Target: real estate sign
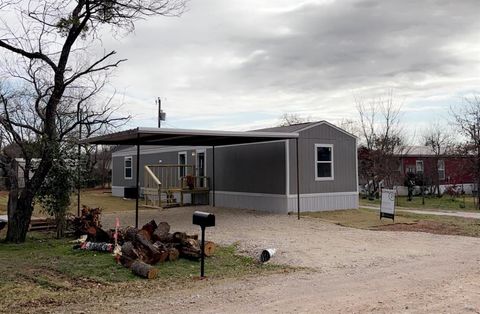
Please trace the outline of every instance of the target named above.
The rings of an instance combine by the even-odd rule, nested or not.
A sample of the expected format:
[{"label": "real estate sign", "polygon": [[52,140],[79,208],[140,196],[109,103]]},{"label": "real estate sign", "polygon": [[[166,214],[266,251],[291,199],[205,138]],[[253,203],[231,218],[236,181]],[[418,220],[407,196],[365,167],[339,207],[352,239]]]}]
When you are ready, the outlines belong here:
[{"label": "real estate sign", "polygon": [[387,189],[382,189],[381,203],[380,210],[380,219],[384,217],[387,218],[394,220],[395,210],[395,196],[396,192],[395,190]]}]

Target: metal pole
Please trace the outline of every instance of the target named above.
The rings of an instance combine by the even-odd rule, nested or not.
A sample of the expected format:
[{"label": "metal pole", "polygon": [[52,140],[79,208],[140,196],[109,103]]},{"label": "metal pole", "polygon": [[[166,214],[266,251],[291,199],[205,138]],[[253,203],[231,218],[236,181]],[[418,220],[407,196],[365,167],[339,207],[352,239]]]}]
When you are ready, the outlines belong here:
[{"label": "metal pole", "polygon": [[299,221],[300,219],[300,190],[299,175],[300,177],[299,170],[299,142],[297,137],[296,139],[296,177],[297,195],[297,217]]},{"label": "metal pole", "polygon": [[135,227],[138,228],[138,218],[139,196],[140,192],[139,185],[140,163],[140,150],[139,139],[139,135],[137,132],[137,151],[136,170],[136,192],[137,190],[136,197],[135,217]]},{"label": "metal pole", "polygon": [[202,237],[201,244],[201,278],[204,278],[204,257],[205,239],[205,226],[201,226]]},{"label": "metal pole", "polygon": [[212,204],[214,208],[215,206],[215,146],[212,146],[212,182]]},{"label": "metal pole", "polygon": [[82,145],[78,144],[78,152],[77,171],[77,217],[80,217],[80,202],[81,196],[80,198],[81,188],[81,166],[80,162],[81,158],[81,146]]},{"label": "metal pole", "polygon": [[[78,144],[78,150],[77,179],[77,217],[80,217],[80,203],[81,195],[80,197],[81,189],[81,144]],[[81,140],[82,136],[82,130],[80,122],[80,109],[78,106],[77,111],[77,120],[79,124],[79,140]]]}]

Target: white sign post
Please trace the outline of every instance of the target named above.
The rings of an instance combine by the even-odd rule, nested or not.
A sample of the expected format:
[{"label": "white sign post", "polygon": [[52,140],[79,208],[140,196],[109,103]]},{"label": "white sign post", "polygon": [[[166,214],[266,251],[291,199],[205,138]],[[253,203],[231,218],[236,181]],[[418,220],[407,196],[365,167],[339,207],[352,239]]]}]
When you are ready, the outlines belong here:
[{"label": "white sign post", "polygon": [[395,190],[387,189],[382,189],[381,203],[380,210],[380,219],[384,217],[387,218],[394,220],[395,210],[395,198],[396,192]]}]

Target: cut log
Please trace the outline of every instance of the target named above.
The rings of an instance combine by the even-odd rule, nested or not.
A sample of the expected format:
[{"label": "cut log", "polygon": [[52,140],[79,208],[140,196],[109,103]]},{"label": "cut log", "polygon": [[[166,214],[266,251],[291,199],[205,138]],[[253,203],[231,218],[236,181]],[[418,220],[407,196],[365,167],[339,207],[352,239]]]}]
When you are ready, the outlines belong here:
[{"label": "cut log", "polygon": [[134,241],[137,233],[138,231],[139,230],[133,227],[129,226],[124,231],[124,237],[125,241]]},{"label": "cut log", "polygon": [[120,256],[118,262],[119,260],[120,264],[127,268],[131,268],[131,265],[137,260],[126,256],[121,255],[123,256]]},{"label": "cut log", "polygon": [[164,222],[160,222],[157,227],[152,236],[152,238],[156,241],[166,242],[170,242],[172,241],[172,237],[169,233],[170,227],[168,223]]},{"label": "cut log", "polygon": [[131,269],[134,274],[144,278],[150,279],[154,279],[156,278],[158,274],[158,270],[154,267],[150,265],[140,261],[136,261],[131,264]]},{"label": "cut log", "polygon": [[198,240],[192,239],[188,239],[182,243],[182,245],[187,247],[194,248],[200,250],[200,245]]},{"label": "cut log", "polygon": [[175,243],[174,242],[173,234],[169,233],[163,234],[162,235],[155,232],[153,237],[155,241],[159,241],[165,244],[171,243]]},{"label": "cut log", "polygon": [[188,238],[186,234],[187,233],[181,232],[176,232],[174,233],[173,234],[173,242],[181,243],[187,240]]},{"label": "cut log", "polygon": [[147,230],[143,229],[140,230],[136,233],[138,234],[136,235],[141,234],[143,238],[149,241],[151,241],[152,240],[151,235]]},{"label": "cut log", "polygon": [[180,252],[175,248],[169,248],[168,251],[169,254],[168,259],[170,261],[175,261],[179,258]]},{"label": "cut log", "polygon": [[144,261],[150,264],[155,264],[160,261],[162,257],[161,252],[149,241],[151,240],[146,238],[146,233],[144,230],[140,230],[136,235],[135,240],[134,242],[136,247],[140,250]]},{"label": "cut log", "polygon": [[156,232],[159,234],[168,234],[170,231],[170,225],[166,222],[160,222],[157,227]]},{"label": "cut log", "polygon": [[215,243],[210,241],[206,241],[205,243],[204,252],[205,256],[209,257],[214,255],[216,247]]},{"label": "cut log", "polygon": [[138,252],[134,247],[133,243],[129,241],[123,244],[121,248],[122,254],[122,256],[126,256],[133,259],[137,259],[139,256]]},{"label": "cut log", "polygon": [[157,228],[157,222],[156,224],[155,220],[151,220],[151,221],[144,225],[141,230],[145,230],[149,235],[149,236],[151,239],[154,232]]},{"label": "cut log", "polygon": [[160,257],[158,261],[158,262],[162,263],[168,260],[170,255],[170,254],[169,250],[165,250],[160,252]]},{"label": "cut log", "polygon": [[187,247],[181,247],[179,250],[180,255],[178,256],[189,259],[196,260],[200,259],[201,255],[201,253],[200,249],[198,249]]}]

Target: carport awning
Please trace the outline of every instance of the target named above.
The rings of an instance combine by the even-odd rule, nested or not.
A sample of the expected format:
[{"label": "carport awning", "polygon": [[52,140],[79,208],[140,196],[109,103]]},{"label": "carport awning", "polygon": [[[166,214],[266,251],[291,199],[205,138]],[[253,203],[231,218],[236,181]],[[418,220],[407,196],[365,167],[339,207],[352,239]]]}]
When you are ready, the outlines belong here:
[{"label": "carport awning", "polygon": [[[140,147],[148,145],[169,146],[209,146],[213,147],[212,152],[213,175],[212,176],[212,202],[215,207],[215,147],[220,146],[274,141],[279,140],[295,139],[297,177],[297,191],[300,191],[299,184],[299,178],[298,133],[266,132],[244,132],[226,131],[156,128],[139,127],[131,130],[118,132],[96,137],[80,140],[78,144],[111,145],[135,145],[137,148],[137,156],[140,156]],[[135,212],[135,226],[138,227],[138,213],[140,188],[139,183],[139,175],[140,171],[136,171],[136,188],[137,190]],[[298,219],[300,219],[300,193],[297,193],[297,205]],[[140,158],[136,158],[136,169],[140,169]],[[77,209],[80,216],[80,200]],[[78,193],[80,196],[80,187]]]},{"label": "carport awning", "polygon": [[286,139],[295,139],[299,137],[299,133],[261,132],[244,132],[226,131],[204,130],[177,129],[141,127],[137,128],[96,137],[81,140],[78,142],[83,144],[120,145],[155,145],[178,146],[218,146],[239,144],[270,141]]}]

